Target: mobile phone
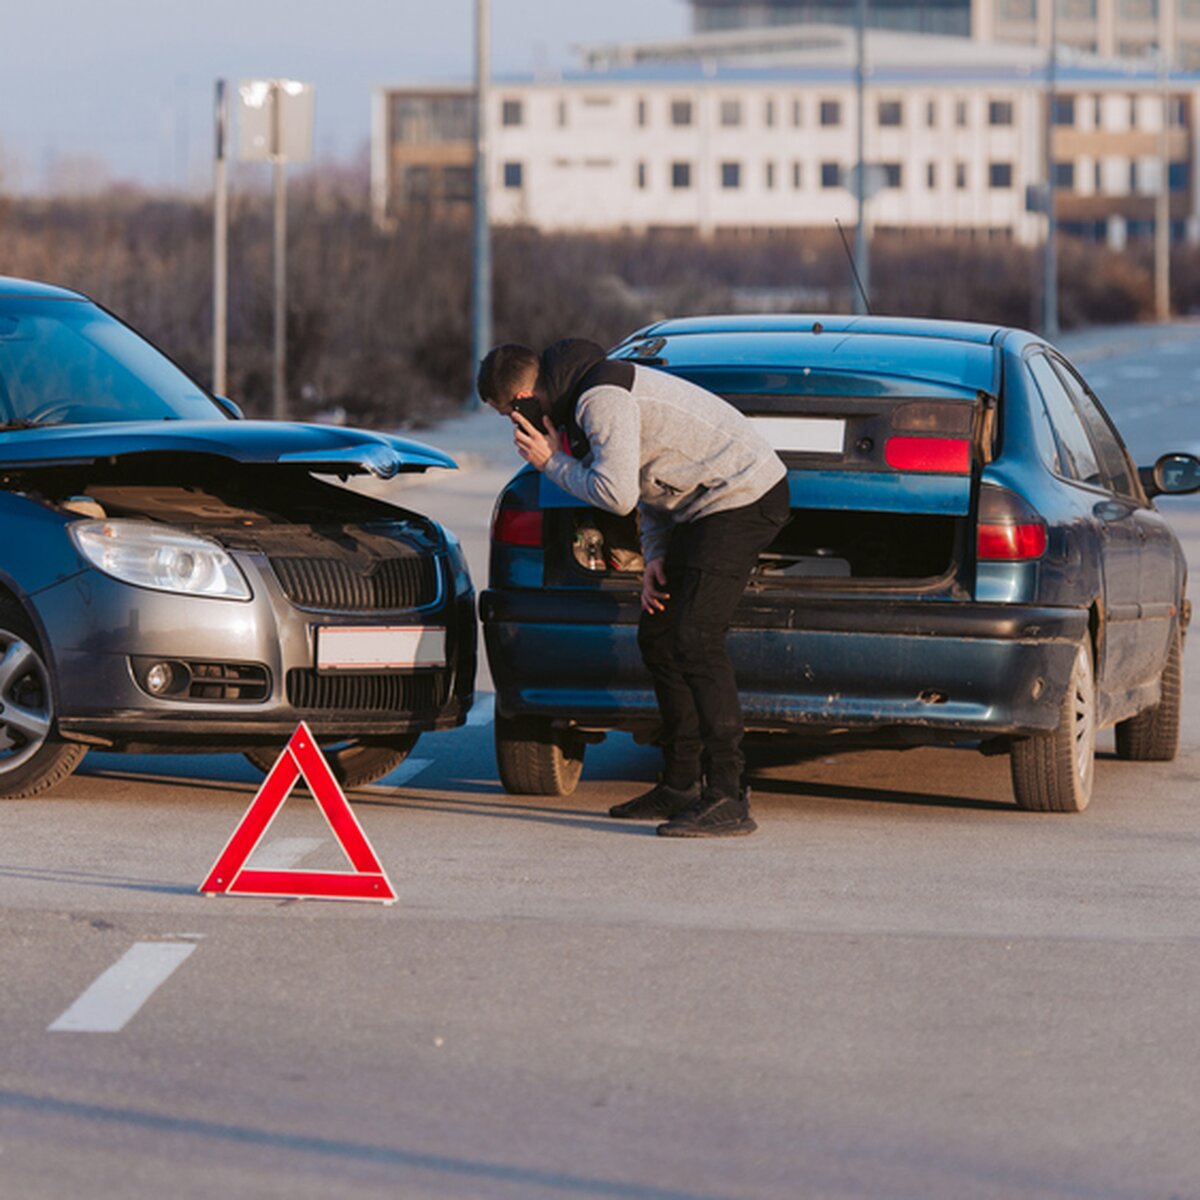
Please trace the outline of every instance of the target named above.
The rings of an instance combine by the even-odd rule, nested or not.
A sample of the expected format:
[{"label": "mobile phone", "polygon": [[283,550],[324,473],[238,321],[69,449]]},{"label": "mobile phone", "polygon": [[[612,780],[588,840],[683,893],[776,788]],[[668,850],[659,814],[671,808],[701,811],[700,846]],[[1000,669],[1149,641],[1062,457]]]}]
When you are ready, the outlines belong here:
[{"label": "mobile phone", "polygon": [[537,430],[542,431],[541,409],[537,399],[531,396],[514,398],[512,409],[514,413],[518,413],[523,417]]}]

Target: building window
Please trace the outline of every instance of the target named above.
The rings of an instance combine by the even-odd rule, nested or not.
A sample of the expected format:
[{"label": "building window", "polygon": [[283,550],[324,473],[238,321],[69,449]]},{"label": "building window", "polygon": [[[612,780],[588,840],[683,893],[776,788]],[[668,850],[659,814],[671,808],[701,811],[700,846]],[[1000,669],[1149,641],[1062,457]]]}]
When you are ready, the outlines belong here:
[{"label": "building window", "polygon": [[648,183],[648,178],[647,165],[645,161],[639,161],[636,165],[636,186],[638,190],[646,190]]},{"label": "building window", "polygon": [[1175,192],[1187,190],[1189,183],[1189,163],[1185,161],[1174,161],[1169,164],[1168,177],[1169,190]]},{"label": "building window", "polygon": [[989,187],[993,189],[1007,189],[1012,187],[1012,180],[1013,172],[1011,163],[1005,162],[991,162],[989,166]]},{"label": "building window", "polygon": [[877,119],[880,127],[897,127],[903,125],[903,106],[901,102],[896,100],[879,100],[877,108]]},{"label": "building window", "polygon": [[801,162],[795,161],[792,165],[792,186],[794,190],[800,190],[802,186],[803,175]]},{"label": "building window", "polygon": [[1059,161],[1054,163],[1053,180],[1055,188],[1074,191],[1075,187],[1075,163],[1071,161]]},{"label": "building window", "polygon": [[955,105],[955,125],[960,128],[965,128],[968,123],[968,106],[966,100],[958,100]]},{"label": "building window", "polygon": [[1074,126],[1076,122],[1075,103],[1075,98],[1071,96],[1056,95],[1053,99],[1052,113],[1053,125],[1058,126]]},{"label": "building window", "polygon": [[776,164],[773,162],[766,162],[765,167],[764,179],[766,189],[771,190],[775,188],[776,184]]},{"label": "building window", "polygon": [[502,125],[508,127],[519,126],[523,125],[523,102],[518,99],[505,99],[502,103],[501,119]]},{"label": "building window", "polygon": [[1103,98],[1099,95],[1093,96],[1093,128],[1098,131],[1103,129]]},{"label": "building window", "polygon": [[936,101],[931,99],[927,101],[926,110],[926,126],[929,128],[935,128],[937,124],[937,106]]},{"label": "building window", "polygon": [[841,126],[841,102],[834,100],[821,100],[819,110],[819,117],[820,125],[826,127]]},{"label": "building window", "polygon": [[670,109],[671,125],[678,127],[691,125],[693,121],[693,108],[691,100],[672,100]]},{"label": "building window", "polygon": [[721,185],[723,189],[736,189],[741,187],[740,162],[722,162],[720,168]]},{"label": "building window", "polygon": [[647,101],[643,98],[639,98],[637,102],[637,123],[638,127],[645,127],[648,122]]},{"label": "building window", "polygon": [[1138,127],[1138,102],[1136,96],[1130,96],[1129,101],[1129,109],[1128,126],[1130,130],[1136,130]]},{"label": "building window", "polygon": [[989,102],[989,126],[1013,126],[1013,105],[1011,101],[1003,100],[994,100]]},{"label": "building window", "polygon": [[955,186],[956,190],[965,190],[967,187],[967,164],[964,162],[955,162]]},{"label": "building window", "polygon": [[1103,182],[1102,163],[1098,160],[1093,163],[1093,187],[1095,193],[1100,194],[1104,191]]},{"label": "building window", "polygon": [[764,110],[764,123],[769,128],[774,127],[776,122],[776,108],[774,99],[768,98],[765,103]]},{"label": "building window", "polygon": [[566,127],[568,123],[568,105],[566,99],[559,99],[557,107],[557,122],[559,127]]},{"label": "building window", "polygon": [[691,164],[687,162],[672,162],[671,167],[671,184],[673,189],[680,190],[691,188]]},{"label": "building window", "polygon": [[1138,169],[1138,164],[1136,160],[1130,160],[1128,166],[1128,190],[1129,194],[1135,194],[1138,189],[1139,174]]},{"label": "building window", "polygon": [[794,99],[792,103],[792,125],[798,128],[802,126],[803,122],[803,105],[801,99]]},{"label": "building window", "polygon": [[931,161],[926,164],[926,185],[929,190],[934,190],[937,185],[937,164]]},{"label": "building window", "polygon": [[895,162],[881,163],[884,174],[884,187],[895,189],[902,187],[902,164]]},{"label": "building window", "polygon": [[449,166],[443,169],[442,177],[443,197],[447,202],[469,202],[473,199],[474,172],[473,168],[461,166]]},{"label": "building window", "polygon": [[841,187],[841,168],[838,162],[821,162],[821,188],[826,189]]},{"label": "building window", "polygon": [[503,184],[506,189],[520,189],[523,185],[523,164],[519,162],[504,162],[503,167]]},{"label": "building window", "polygon": [[742,106],[739,99],[721,99],[719,113],[720,124],[724,127],[735,127],[742,125]]}]

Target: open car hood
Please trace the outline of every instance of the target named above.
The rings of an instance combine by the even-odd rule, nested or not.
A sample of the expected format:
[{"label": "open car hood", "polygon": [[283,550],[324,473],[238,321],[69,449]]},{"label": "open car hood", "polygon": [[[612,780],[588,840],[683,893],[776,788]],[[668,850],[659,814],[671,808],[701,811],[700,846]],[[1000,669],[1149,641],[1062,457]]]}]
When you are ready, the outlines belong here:
[{"label": "open car hood", "polygon": [[171,421],[49,426],[0,432],[0,468],[83,465],[100,460],[134,455],[195,454],[224,458],[237,462],[296,466],[320,474],[356,475],[369,473],[385,480],[403,472],[421,472],[430,467],[457,468],[452,458],[426,445],[390,435],[342,427],[267,421]]}]

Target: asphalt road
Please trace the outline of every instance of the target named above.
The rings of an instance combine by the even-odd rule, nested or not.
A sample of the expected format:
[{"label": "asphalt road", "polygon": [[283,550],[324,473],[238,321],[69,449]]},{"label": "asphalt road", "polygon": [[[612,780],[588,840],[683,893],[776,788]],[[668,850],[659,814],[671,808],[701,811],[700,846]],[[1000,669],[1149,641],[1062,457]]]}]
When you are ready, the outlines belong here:
[{"label": "asphalt road", "polygon": [[[425,738],[393,777],[353,796],[356,811],[400,895],[396,906],[200,897],[195,892],[250,800],[259,778],[240,758],[89,756],[79,774],[46,798],[0,804],[0,1196],[34,1200],[118,1197],[627,1198],[709,1200],[719,1197],[1154,1200],[1200,1196],[1200,735],[1200,674],[1192,638],[1184,751],[1174,764],[1136,765],[1101,756],[1092,808],[1079,817],[1019,814],[1009,801],[1007,762],[961,751],[862,752],[756,769],[757,837],[730,841],[670,842],[601,815],[654,777],[656,754],[619,736],[591,749],[580,789],[564,801],[506,796],[495,779],[487,688],[468,728]],[[1073,347],[1141,460],[1200,441],[1200,328],[1089,335]],[[466,471],[413,485],[405,498],[461,531],[482,584],[490,499],[512,465],[494,417],[484,414],[427,436],[462,456]],[[262,853],[277,865],[340,866],[316,806],[298,793],[283,810]],[[1200,503],[1173,501],[1170,509],[1193,562],[1200,561]]]}]

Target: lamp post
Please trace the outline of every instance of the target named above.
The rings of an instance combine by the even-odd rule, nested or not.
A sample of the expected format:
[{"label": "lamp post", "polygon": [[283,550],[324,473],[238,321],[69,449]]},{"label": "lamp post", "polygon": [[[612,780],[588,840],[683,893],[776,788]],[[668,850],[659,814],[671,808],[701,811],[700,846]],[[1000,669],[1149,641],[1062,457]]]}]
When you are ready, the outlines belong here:
[{"label": "lamp post", "polygon": [[228,206],[227,159],[229,108],[225,80],[217,80],[215,92],[214,127],[214,251],[213,274],[213,345],[212,386],[215,393],[224,397],[227,387],[227,310],[228,288]]},{"label": "lamp post", "polygon": [[1057,271],[1054,137],[1056,109],[1056,68],[1057,0],[1046,0],[1050,5],[1050,35],[1047,67],[1045,145],[1045,201],[1047,222],[1043,255],[1043,307],[1042,334],[1048,339],[1056,339],[1059,332]]},{"label": "lamp post", "polygon": [[857,215],[854,255],[859,287],[853,294],[853,310],[855,314],[867,314],[870,282],[870,267],[866,220],[867,183],[865,156],[865,39],[868,0],[857,0],[855,85],[856,83],[856,156],[857,164],[855,188]]},{"label": "lamp post", "polygon": [[[478,364],[490,348],[492,337],[492,273],[488,194],[489,105],[490,83],[489,52],[489,0],[476,0],[476,84],[473,261],[472,313],[472,364]],[[473,382],[465,405],[469,409],[477,408],[478,403]]]}]

